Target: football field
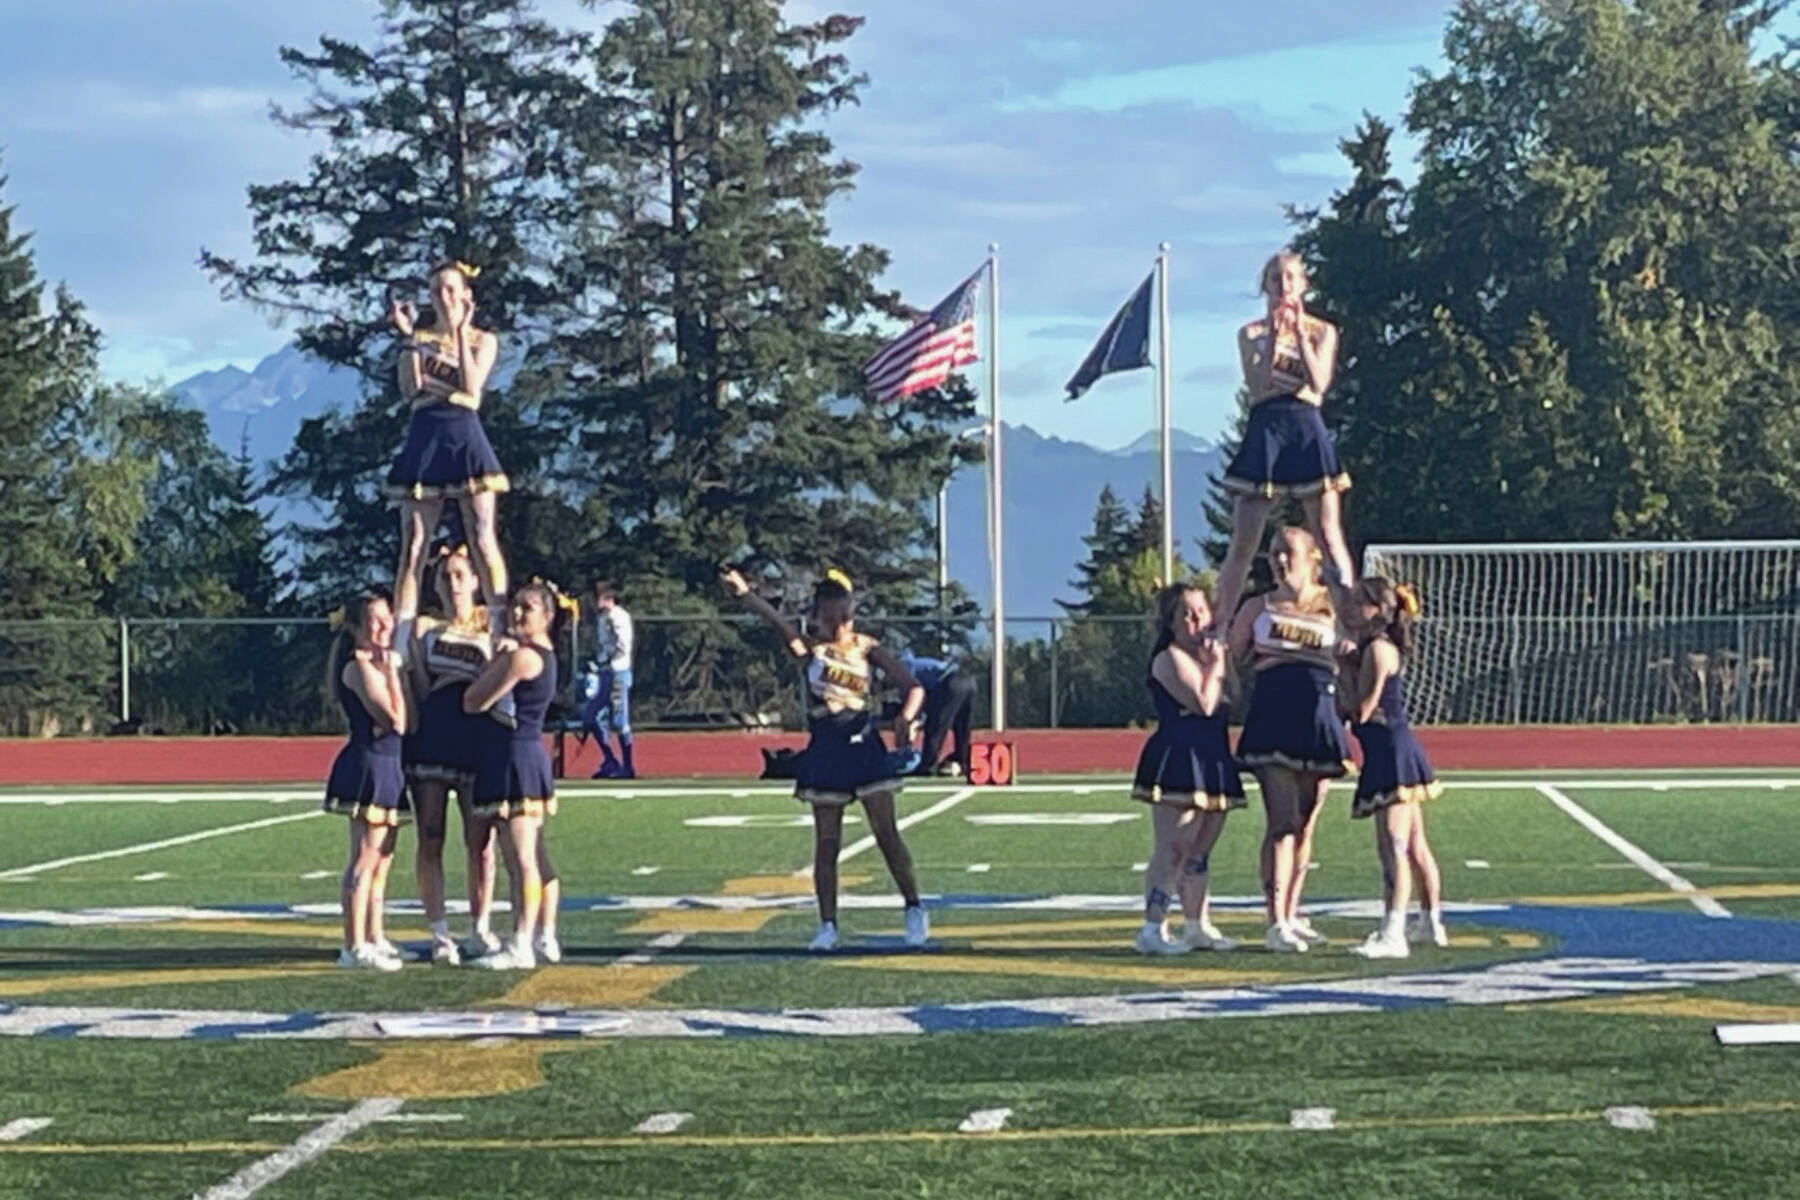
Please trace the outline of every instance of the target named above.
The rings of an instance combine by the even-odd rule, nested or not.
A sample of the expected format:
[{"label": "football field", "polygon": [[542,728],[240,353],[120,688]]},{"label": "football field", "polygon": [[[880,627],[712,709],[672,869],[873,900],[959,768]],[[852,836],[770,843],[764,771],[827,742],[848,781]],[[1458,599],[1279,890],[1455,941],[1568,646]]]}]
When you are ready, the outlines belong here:
[{"label": "football field", "polygon": [[[568,785],[548,838],[562,881],[563,964],[511,975],[417,964],[390,976],[334,968],[345,822],[317,811],[317,787],[0,791],[0,1096],[0,1196],[358,1198],[376,1195],[845,1197],[1342,1196],[1699,1197],[1800,1194],[1800,1045],[1721,1047],[1717,1025],[1800,1020],[1800,776],[1701,770],[1664,774],[1452,775],[1426,820],[1444,875],[1451,946],[1375,963],[1348,952],[1375,924],[1379,883],[1371,824],[1351,821],[1342,788],[1322,818],[1306,907],[1331,944],[1299,956],[1264,951],[1256,863],[1263,819],[1256,805],[1231,817],[1212,861],[1216,922],[1245,948],[1151,960],[1133,953],[1150,821],[1119,778],[1029,779],[1008,790],[921,783],[900,806],[934,924],[927,949],[903,946],[899,901],[855,812],[845,832],[843,951],[812,956],[808,816],[776,783]],[[423,948],[407,829],[390,883],[390,937]],[[452,896],[461,895],[461,841],[453,818],[447,865]]]}]

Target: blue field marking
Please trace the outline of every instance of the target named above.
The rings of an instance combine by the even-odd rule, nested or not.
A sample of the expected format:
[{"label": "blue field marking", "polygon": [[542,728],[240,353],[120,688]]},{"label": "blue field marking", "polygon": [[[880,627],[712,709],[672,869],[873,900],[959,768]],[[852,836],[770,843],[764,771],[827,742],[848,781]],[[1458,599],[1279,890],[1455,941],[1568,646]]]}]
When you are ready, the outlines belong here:
[{"label": "blue field marking", "polygon": [[423,1013],[329,1012],[280,1013],[30,1005],[0,1005],[0,1036],[169,1040],[321,1040],[419,1038],[606,1036],[644,1038],[833,1037],[940,1034],[1108,1026],[1226,1018],[1289,1017],[1532,1003],[1728,984],[1793,973],[1800,964],[1800,922],[1751,918],[1720,921],[1694,913],[1531,905],[1481,905],[1481,922],[1540,934],[1558,942],[1553,952],[1472,967],[1341,979],[1156,992],[909,1005],[796,1009],[669,1008],[547,1013],[487,1009]]}]

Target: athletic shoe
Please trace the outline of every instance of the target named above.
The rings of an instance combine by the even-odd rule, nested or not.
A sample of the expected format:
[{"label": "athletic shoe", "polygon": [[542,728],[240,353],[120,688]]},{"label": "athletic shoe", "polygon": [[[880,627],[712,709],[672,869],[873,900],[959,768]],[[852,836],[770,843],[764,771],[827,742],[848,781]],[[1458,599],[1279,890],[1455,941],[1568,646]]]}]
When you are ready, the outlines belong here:
[{"label": "athletic shoe", "polygon": [[371,944],[364,943],[353,949],[342,949],[337,959],[337,966],[341,969],[366,969],[387,973],[402,970],[402,964],[399,959],[379,954]]},{"label": "athletic shoe", "polygon": [[1406,938],[1401,931],[1383,929],[1369,935],[1360,945],[1353,947],[1351,952],[1359,956],[1371,959],[1403,959],[1409,957],[1410,949]]},{"label": "athletic shoe", "polygon": [[907,907],[904,914],[905,928],[905,943],[911,947],[922,947],[927,943],[929,936],[929,923],[926,911],[920,906]]},{"label": "athletic shoe", "polygon": [[1134,943],[1136,951],[1141,954],[1157,956],[1176,955],[1185,953],[1188,948],[1183,942],[1170,940],[1166,935],[1161,922],[1146,921],[1139,930]]},{"label": "athletic shoe", "polygon": [[460,946],[462,958],[466,961],[471,961],[482,957],[500,952],[503,947],[501,940],[491,932],[472,933],[463,940]]},{"label": "athletic shoe", "polygon": [[1278,923],[1269,926],[1265,935],[1265,948],[1278,953],[1302,953],[1308,950],[1308,943],[1300,937],[1298,933],[1289,926]]},{"label": "athletic shoe", "polygon": [[481,969],[499,971],[528,970],[534,969],[537,965],[532,947],[527,946],[513,945],[494,953],[476,959],[469,965]]},{"label": "athletic shoe", "polygon": [[617,779],[623,777],[624,767],[615,760],[604,761],[592,777],[596,779]]},{"label": "athletic shoe", "polygon": [[837,949],[840,943],[838,931],[835,922],[821,922],[815,935],[808,947],[809,951],[817,953],[829,952]]},{"label": "athletic shoe", "polygon": [[1293,921],[1290,926],[1293,932],[1310,947],[1328,944],[1329,939],[1314,928],[1308,919],[1303,916]]},{"label": "athletic shoe", "polygon": [[1182,939],[1184,946],[1191,950],[1228,951],[1238,948],[1238,942],[1222,933],[1217,927],[1209,923],[1190,923],[1184,928]]},{"label": "athletic shoe", "polygon": [[949,778],[962,778],[965,774],[961,764],[953,758],[938,764],[930,773],[938,777]]},{"label": "athletic shoe", "polygon": [[553,936],[548,936],[540,932],[535,939],[535,947],[536,957],[545,962],[553,964],[562,962],[563,956],[559,941]]},{"label": "athletic shoe", "polygon": [[1418,945],[1433,945],[1439,948],[1446,948],[1449,943],[1447,932],[1441,920],[1434,921],[1419,915],[1407,927],[1406,938],[1410,943]]},{"label": "athletic shoe", "polygon": [[462,957],[456,942],[448,937],[434,937],[431,950],[431,961],[434,965],[455,966],[461,965]]},{"label": "athletic shoe", "polygon": [[384,956],[396,959],[402,962],[407,961],[409,957],[408,953],[393,943],[388,938],[384,937],[371,943],[376,952]]}]

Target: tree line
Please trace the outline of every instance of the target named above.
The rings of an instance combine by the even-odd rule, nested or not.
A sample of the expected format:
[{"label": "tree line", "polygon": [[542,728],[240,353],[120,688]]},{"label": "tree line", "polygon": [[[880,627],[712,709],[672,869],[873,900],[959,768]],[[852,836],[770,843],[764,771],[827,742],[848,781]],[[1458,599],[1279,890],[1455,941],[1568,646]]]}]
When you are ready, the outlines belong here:
[{"label": "tree line", "polygon": [[[503,540],[518,576],[612,577],[638,609],[691,618],[659,630],[640,663],[640,686],[670,709],[755,708],[785,689],[771,647],[720,616],[711,589],[719,561],[741,562],[800,593],[817,571],[838,564],[869,586],[871,612],[930,614],[930,499],[947,474],[980,454],[953,434],[974,416],[974,395],[960,382],[897,406],[870,405],[856,368],[909,311],[881,282],[888,251],[832,239],[827,212],[856,182],[827,129],[866,82],[849,57],[858,17],[787,21],[778,0],[640,0],[594,33],[548,21],[526,0],[386,0],[376,36],[280,50],[308,97],[275,119],[312,136],[317,151],[300,177],[249,187],[253,251],[242,260],[202,251],[200,263],[227,296],[281,317],[308,353],[361,375],[361,401],[306,421],[289,452],[265,472],[210,445],[200,415],[150,389],[100,380],[95,330],[75,298],[40,281],[12,211],[0,209],[0,498],[13,524],[0,549],[0,726],[13,733],[73,732],[104,726],[117,688],[107,618],[325,612],[348,589],[391,575],[397,530],[379,482],[405,427],[386,300],[423,296],[426,268],[448,257],[478,263],[478,322],[504,335],[502,383],[484,399],[484,421],[516,488],[500,505]],[[1791,357],[1800,257],[1800,74],[1772,30],[1775,0],[1465,0],[1448,19],[1443,68],[1417,76],[1403,122],[1419,149],[1415,175],[1397,177],[1389,121],[1371,114],[1341,143],[1349,182],[1321,208],[1290,211],[1322,312],[1343,330],[1337,381],[1325,410],[1356,483],[1346,521],[1358,542],[1788,536],[1800,514]],[[168,629],[136,647],[176,725],[298,728],[324,722],[309,631]],[[1057,647],[1064,719],[1106,725],[1143,715],[1143,633],[1091,624]],[[1070,613],[1144,615],[1156,570],[1129,532],[1145,518],[1104,495]],[[1014,651],[1014,696],[1037,696],[1046,647]],[[275,497],[311,515],[270,529],[258,504]]]}]

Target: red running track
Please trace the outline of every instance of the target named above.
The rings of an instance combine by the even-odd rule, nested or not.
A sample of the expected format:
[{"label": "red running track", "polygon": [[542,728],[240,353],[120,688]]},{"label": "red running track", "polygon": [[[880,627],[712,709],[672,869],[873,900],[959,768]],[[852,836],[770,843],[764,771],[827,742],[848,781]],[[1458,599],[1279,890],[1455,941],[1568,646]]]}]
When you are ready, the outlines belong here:
[{"label": "red running track", "polygon": [[[1418,731],[1438,770],[1494,769],[1800,767],[1800,726],[1532,727],[1442,727]],[[312,737],[154,738],[0,740],[0,784],[108,784],[261,783],[323,780],[341,739]],[[643,732],[636,738],[637,762],[645,777],[746,777],[761,771],[760,748],[803,745],[801,735],[733,732]],[[1131,772],[1146,734],[1142,731],[1107,729],[1029,730],[1009,731],[1023,773]],[[578,748],[570,738],[564,777],[583,778],[593,770],[598,756],[591,745]]]}]

